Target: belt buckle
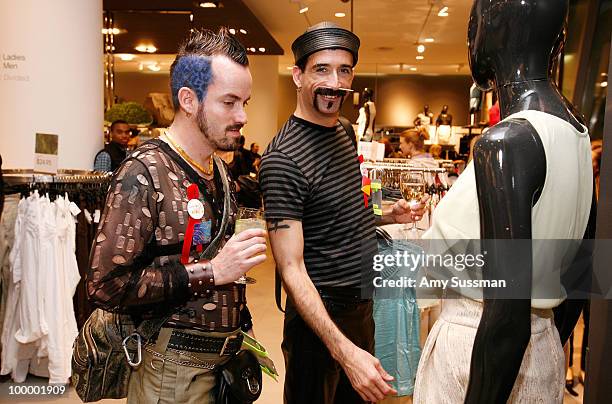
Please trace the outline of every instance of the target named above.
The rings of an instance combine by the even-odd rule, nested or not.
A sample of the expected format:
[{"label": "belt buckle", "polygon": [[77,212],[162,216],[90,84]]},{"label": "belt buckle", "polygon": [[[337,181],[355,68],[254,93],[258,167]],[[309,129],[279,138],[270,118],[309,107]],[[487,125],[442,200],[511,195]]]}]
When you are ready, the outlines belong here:
[{"label": "belt buckle", "polygon": [[225,351],[230,341],[234,339],[238,339],[240,334],[235,334],[227,337],[226,338],[223,345],[221,350],[219,354],[219,356],[223,356],[225,355]]}]

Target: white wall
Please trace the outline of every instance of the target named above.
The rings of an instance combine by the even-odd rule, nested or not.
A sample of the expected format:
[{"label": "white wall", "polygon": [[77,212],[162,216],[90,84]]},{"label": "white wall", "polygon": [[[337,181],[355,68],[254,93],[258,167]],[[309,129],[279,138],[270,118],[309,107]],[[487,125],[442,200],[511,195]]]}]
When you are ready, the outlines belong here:
[{"label": "white wall", "polygon": [[[10,1],[2,0],[0,4],[0,121],[2,125],[0,132],[0,150],[3,160],[3,168],[32,168],[34,163],[35,132],[59,134],[58,168],[79,169],[91,169],[95,152],[102,147],[103,113],[102,0],[56,0],[50,1],[28,0]],[[5,66],[6,58],[10,59],[16,54],[20,60],[12,61]]]},{"label": "white wall", "polygon": [[277,120],[279,99],[278,98],[279,79],[278,70],[278,56],[249,56],[250,66],[253,79],[252,97],[247,109],[248,121],[247,125],[243,128],[243,133],[246,139],[246,149],[254,142],[259,144],[261,154],[278,130]]}]

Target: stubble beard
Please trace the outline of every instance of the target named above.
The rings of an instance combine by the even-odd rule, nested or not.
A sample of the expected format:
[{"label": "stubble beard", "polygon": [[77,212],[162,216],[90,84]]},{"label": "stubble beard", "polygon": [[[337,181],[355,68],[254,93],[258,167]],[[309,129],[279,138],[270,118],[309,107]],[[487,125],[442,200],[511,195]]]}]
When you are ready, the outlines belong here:
[{"label": "stubble beard", "polygon": [[199,129],[205,138],[208,142],[215,150],[224,151],[232,151],[237,150],[238,146],[238,139],[234,139],[226,136],[225,137],[223,133],[219,138],[215,138],[210,132],[210,126],[204,110],[202,105],[200,105],[197,115],[197,124]]}]

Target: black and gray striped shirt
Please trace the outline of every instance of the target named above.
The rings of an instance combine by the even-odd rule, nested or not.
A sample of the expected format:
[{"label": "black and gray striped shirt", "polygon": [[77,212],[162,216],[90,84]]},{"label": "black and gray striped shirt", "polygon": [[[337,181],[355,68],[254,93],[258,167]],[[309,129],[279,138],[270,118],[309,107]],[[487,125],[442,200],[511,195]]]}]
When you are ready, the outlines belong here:
[{"label": "black and gray striped shirt", "polygon": [[304,260],[309,277],[317,287],[360,287],[367,284],[372,271],[372,259],[376,252],[375,223],[371,205],[366,209],[361,188],[361,176],[358,159],[352,141],[338,122],[335,127],[324,127],[292,116],[272,141],[263,155],[259,176],[264,199],[266,219],[287,219],[302,221],[304,240]]}]

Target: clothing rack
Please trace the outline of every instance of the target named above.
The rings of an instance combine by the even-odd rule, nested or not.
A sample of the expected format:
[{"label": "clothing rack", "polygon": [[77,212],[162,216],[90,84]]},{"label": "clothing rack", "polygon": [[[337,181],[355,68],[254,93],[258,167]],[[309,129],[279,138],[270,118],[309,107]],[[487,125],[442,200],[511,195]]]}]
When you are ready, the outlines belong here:
[{"label": "clothing rack", "polygon": [[[368,172],[368,177],[371,179],[380,178],[383,188],[387,188],[387,190],[395,190],[397,193],[400,188],[400,173],[405,171],[420,172],[424,174],[427,185],[428,193],[440,193],[444,192],[450,188],[447,176],[449,172],[454,172],[454,170],[449,168],[421,167],[412,165],[410,161],[406,159],[386,159],[382,162],[364,162],[363,166]],[[441,182],[440,186],[436,186],[436,177]]]},{"label": "clothing rack", "polygon": [[58,174],[49,174],[37,173],[30,169],[3,169],[2,174],[5,184],[13,186],[18,185],[46,183],[103,183],[107,181],[111,178],[111,173],[101,173],[84,170],[72,170],[66,169],[58,170]]},{"label": "clothing rack", "polygon": [[[406,159],[386,159],[382,162],[364,162],[362,166],[370,170],[388,170],[411,171],[421,172],[436,173],[445,173],[449,170],[444,168],[440,168],[418,167],[411,164],[413,163],[408,163]],[[388,160],[404,160],[404,162],[386,161]]]}]

